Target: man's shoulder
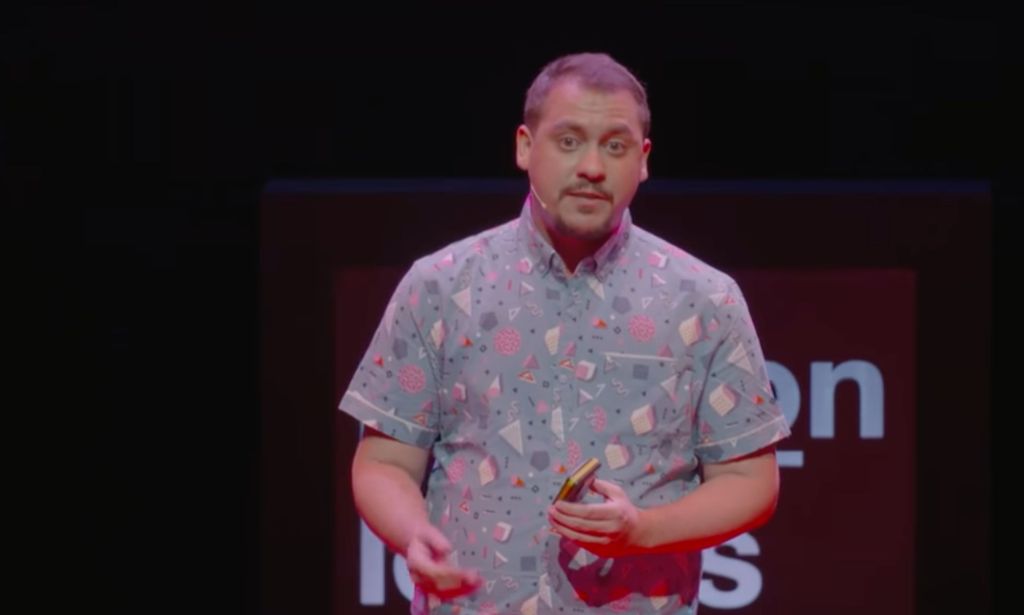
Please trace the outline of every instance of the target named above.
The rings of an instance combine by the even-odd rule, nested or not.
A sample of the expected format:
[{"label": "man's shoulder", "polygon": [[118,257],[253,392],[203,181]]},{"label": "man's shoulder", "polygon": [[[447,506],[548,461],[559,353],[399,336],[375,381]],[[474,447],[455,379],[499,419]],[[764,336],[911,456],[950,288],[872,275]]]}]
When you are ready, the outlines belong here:
[{"label": "man's shoulder", "polygon": [[735,286],[736,282],[731,275],[667,240],[645,229],[634,225],[632,231],[635,249],[640,255],[632,255],[641,259],[663,278],[670,276],[676,280],[680,290],[705,294],[713,294]]},{"label": "man's shoulder", "polygon": [[411,266],[411,271],[422,278],[435,279],[439,282],[450,282],[459,277],[457,273],[465,271],[484,258],[490,259],[506,251],[508,247],[515,245],[516,235],[519,219],[516,218],[457,240],[416,259]]}]

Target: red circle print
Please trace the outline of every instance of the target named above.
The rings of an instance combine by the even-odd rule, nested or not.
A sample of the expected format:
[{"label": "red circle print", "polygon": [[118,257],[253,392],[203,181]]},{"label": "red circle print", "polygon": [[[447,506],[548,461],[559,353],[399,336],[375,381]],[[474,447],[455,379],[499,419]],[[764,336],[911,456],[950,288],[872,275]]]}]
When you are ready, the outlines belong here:
[{"label": "red circle print", "polygon": [[409,393],[417,393],[425,388],[426,380],[424,371],[418,365],[406,365],[399,371],[398,378],[399,384],[403,390]]},{"label": "red circle print", "polygon": [[496,351],[500,354],[508,356],[514,355],[519,351],[521,344],[521,337],[519,332],[515,328],[508,327],[498,331],[494,337],[494,343]]},{"label": "red circle print", "polygon": [[645,315],[636,315],[631,318],[629,325],[630,334],[637,340],[641,342],[648,342],[654,337],[655,331],[655,326],[653,320],[649,317]]}]

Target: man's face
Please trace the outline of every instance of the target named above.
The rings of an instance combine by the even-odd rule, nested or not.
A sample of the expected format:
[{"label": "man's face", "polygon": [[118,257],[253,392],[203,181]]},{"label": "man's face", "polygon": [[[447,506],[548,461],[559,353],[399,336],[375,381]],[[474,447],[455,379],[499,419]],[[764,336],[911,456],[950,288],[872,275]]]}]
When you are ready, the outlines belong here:
[{"label": "man's face", "polygon": [[534,131],[522,124],[517,131],[517,165],[528,173],[534,192],[534,211],[540,214],[549,231],[582,240],[594,240],[607,236],[618,224],[641,182],[648,178],[647,161],[651,145],[650,140],[643,137],[638,104],[627,90],[604,92],[583,87],[575,79],[561,79],[549,93]]}]

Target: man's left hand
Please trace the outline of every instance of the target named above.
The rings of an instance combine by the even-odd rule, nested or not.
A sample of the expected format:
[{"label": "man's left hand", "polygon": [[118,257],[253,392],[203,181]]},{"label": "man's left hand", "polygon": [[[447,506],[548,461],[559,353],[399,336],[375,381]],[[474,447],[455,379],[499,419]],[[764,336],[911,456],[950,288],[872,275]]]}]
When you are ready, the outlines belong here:
[{"label": "man's left hand", "polygon": [[592,484],[591,489],[605,498],[605,502],[593,504],[559,501],[549,509],[549,521],[554,532],[574,541],[587,550],[601,557],[610,558],[641,553],[643,549],[641,542],[641,510],[634,506],[622,488],[612,482],[596,479]]}]

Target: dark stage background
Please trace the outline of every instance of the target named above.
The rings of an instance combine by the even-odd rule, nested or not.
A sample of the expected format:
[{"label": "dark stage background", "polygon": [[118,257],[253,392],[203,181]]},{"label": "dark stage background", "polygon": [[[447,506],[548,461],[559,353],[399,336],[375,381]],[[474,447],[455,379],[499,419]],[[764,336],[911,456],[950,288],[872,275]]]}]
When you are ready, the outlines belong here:
[{"label": "dark stage background", "polygon": [[[914,279],[916,377],[907,387],[916,402],[912,598],[917,613],[981,613],[994,611],[994,440],[1010,430],[994,428],[995,348],[1008,348],[1012,322],[994,311],[995,245],[1015,245],[1008,213],[1020,197],[1019,47],[1008,14],[976,8],[924,11],[902,7],[825,9],[797,4],[549,9],[524,5],[485,14],[478,8],[336,8],[328,12],[151,4],[137,8],[50,3],[10,9],[2,21],[2,155],[10,351],[9,434],[16,533],[30,544],[16,561],[36,582],[14,584],[40,613],[69,605],[107,613],[330,613],[337,588],[333,526],[337,447],[351,445],[331,430],[336,391],[294,391],[265,376],[266,279],[261,276],[261,237],[288,229],[266,223],[268,186],[286,182],[366,180],[386,192],[406,180],[517,182],[512,143],[525,89],[543,63],[565,52],[604,49],[633,69],[648,86],[653,116],[651,172],[654,179],[729,186],[818,185],[818,196],[870,183],[873,193],[837,204],[805,193],[755,191],[748,205],[702,195],[698,210],[732,216],[751,203],[772,203],[749,210],[771,235],[725,245],[711,232],[679,236],[694,253],[731,271],[759,271],[899,270]],[[360,267],[396,267],[481,223],[508,218],[506,211],[470,209],[454,224],[422,208],[386,219],[371,198],[344,204],[355,233],[295,241],[296,254],[338,241]],[[301,335],[327,342],[300,359],[327,371],[337,366],[330,312],[297,322]],[[299,269],[293,284],[323,294],[312,304],[330,310],[335,278]],[[667,236],[675,218],[654,213],[646,226]],[[342,374],[321,374],[332,388]]]}]

